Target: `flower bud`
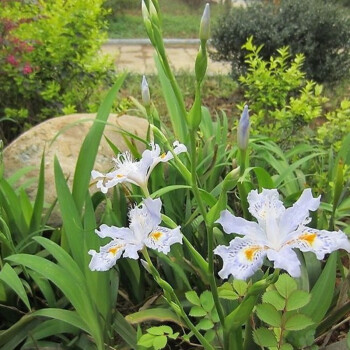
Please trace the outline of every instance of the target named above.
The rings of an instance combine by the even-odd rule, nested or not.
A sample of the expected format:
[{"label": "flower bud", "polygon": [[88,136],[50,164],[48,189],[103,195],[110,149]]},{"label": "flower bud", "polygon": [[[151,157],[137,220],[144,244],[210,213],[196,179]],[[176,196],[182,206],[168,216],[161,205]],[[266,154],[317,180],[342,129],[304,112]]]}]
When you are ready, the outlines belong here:
[{"label": "flower bud", "polygon": [[249,137],[249,133],[250,123],[249,118],[248,105],[245,105],[239,122],[237,133],[237,139],[238,147],[242,150],[246,150],[248,146]]},{"label": "flower bud", "polygon": [[169,146],[169,142],[165,135],[163,134],[159,128],[152,124],[151,123],[150,128],[151,132],[156,136],[159,138],[160,142],[161,143],[165,145]]},{"label": "flower bud", "polygon": [[210,8],[209,3],[207,3],[204,10],[201,20],[200,25],[199,36],[200,40],[202,40],[206,41],[209,39],[210,35]]},{"label": "flower bud", "polygon": [[142,11],[142,15],[144,20],[149,19],[150,15],[144,0],[142,0],[142,5],[141,3]]},{"label": "flower bud", "polygon": [[207,68],[207,56],[206,47],[205,43],[201,43],[201,45],[198,53],[196,58],[195,65],[195,71],[196,79],[198,83],[202,83],[203,79],[204,79]]},{"label": "flower bud", "polygon": [[141,92],[142,100],[145,106],[149,106],[150,104],[150,93],[149,88],[145,75],[143,75],[141,86]]},{"label": "flower bud", "polygon": [[223,182],[223,190],[226,191],[232,190],[236,185],[240,175],[240,167],[238,166],[229,172],[226,176]]},{"label": "flower bud", "polygon": [[151,270],[149,265],[144,259],[140,259],[140,261],[142,265],[146,270],[148,273],[151,273]]}]

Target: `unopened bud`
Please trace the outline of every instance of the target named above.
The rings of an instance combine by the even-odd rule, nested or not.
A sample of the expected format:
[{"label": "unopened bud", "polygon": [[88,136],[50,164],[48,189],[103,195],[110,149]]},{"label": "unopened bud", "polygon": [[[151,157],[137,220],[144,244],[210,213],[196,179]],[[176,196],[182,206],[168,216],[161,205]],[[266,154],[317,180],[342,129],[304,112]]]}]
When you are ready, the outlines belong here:
[{"label": "unopened bud", "polygon": [[148,273],[151,273],[151,270],[149,265],[145,260],[141,259],[140,260],[142,265],[146,270]]},{"label": "unopened bud", "polygon": [[205,43],[201,43],[198,54],[197,55],[195,63],[195,71],[196,79],[198,83],[202,83],[203,79],[204,79],[207,68],[207,54],[206,47]]},{"label": "unopened bud", "polygon": [[141,3],[142,11],[142,15],[144,20],[147,19],[149,19],[149,12],[146,5],[144,0],[142,0],[142,5]]},{"label": "unopened bud", "polygon": [[159,24],[159,18],[157,10],[152,1],[150,1],[149,4],[149,10],[150,16],[152,20],[153,21],[159,26],[160,22]]},{"label": "unopened bud", "polygon": [[237,141],[238,147],[242,150],[246,150],[248,146],[249,136],[250,123],[249,118],[248,105],[245,105],[239,122],[237,134]]},{"label": "unopened bud", "polygon": [[210,35],[210,7],[209,3],[207,3],[204,10],[201,20],[200,25],[199,36],[200,40],[202,40],[206,41],[209,39]]},{"label": "unopened bud", "polygon": [[169,142],[165,135],[163,134],[159,128],[152,124],[151,123],[150,128],[151,132],[160,140],[162,144],[169,145]]},{"label": "unopened bud", "polygon": [[149,88],[145,75],[143,75],[141,86],[141,92],[142,100],[145,106],[149,106],[150,104],[150,93]]},{"label": "unopened bud", "polygon": [[226,176],[223,182],[223,190],[226,191],[232,190],[236,185],[240,175],[240,167],[238,166],[229,172]]}]

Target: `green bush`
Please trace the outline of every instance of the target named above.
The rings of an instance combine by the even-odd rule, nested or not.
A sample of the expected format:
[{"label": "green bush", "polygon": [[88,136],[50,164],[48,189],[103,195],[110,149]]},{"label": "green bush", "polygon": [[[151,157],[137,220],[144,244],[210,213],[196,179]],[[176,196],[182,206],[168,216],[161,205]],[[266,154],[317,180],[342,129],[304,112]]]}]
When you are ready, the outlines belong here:
[{"label": "green bush", "polygon": [[252,2],[245,8],[235,8],[218,21],[213,31],[213,44],[217,52],[214,56],[216,59],[229,61],[232,65],[232,74],[236,77],[243,73],[245,56],[241,49],[248,37],[253,36],[257,45],[265,44],[260,54],[264,59],[268,59],[279,47],[289,46],[292,54],[305,53],[304,69],[308,77],[318,82],[334,81],[349,73],[350,63],[350,20],[345,11],[333,3],[316,0],[303,1],[297,0],[285,0],[279,2],[279,5],[263,2]]},{"label": "green bush", "polygon": [[305,74],[302,70],[304,56],[300,54],[291,59],[288,47],[277,49],[277,56],[271,56],[269,60],[265,60],[260,56],[263,46],[255,47],[251,37],[243,47],[248,51],[245,61],[247,65],[247,73],[241,76],[239,80],[243,87],[245,100],[248,104],[252,113],[251,117],[252,123],[252,133],[257,135],[262,134],[268,136],[286,149],[299,142],[301,138],[309,138],[314,135],[309,126],[311,122],[322,115],[322,104],[328,100],[322,94],[322,86],[305,79]]},{"label": "green bush", "polygon": [[341,103],[339,108],[326,114],[326,122],[318,129],[317,134],[319,141],[327,147],[333,146],[337,151],[340,149],[344,136],[350,133],[350,99],[344,99]]},{"label": "green bush", "polygon": [[[101,44],[106,37],[103,32],[105,25],[103,18],[105,11],[102,7],[103,0],[68,0],[63,2],[58,0],[51,0],[43,2],[27,1],[0,2],[0,62],[6,64],[1,64],[0,73],[0,117],[2,133],[1,137],[8,141],[15,137],[22,129],[37,123],[44,119],[64,114],[95,110],[95,102],[99,99],[102,86],[110,85],[114,74],[114,67],[112,62],[98,53]],[[24,48],[19,51],[18,46]]]}]

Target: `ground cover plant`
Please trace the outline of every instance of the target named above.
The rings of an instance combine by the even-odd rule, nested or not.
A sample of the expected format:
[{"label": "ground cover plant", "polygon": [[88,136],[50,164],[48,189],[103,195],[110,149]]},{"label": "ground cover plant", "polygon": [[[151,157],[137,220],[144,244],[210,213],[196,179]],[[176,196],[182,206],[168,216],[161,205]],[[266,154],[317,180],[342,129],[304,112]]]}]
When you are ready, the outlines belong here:
[{"label": "ground cover plant", "polygon": [[[129,145],[129,152],[122,153],[111,143],[116,154],[112,168],[102,172],[94,170],[94,161],[108,116],[126,76],[120,75],[100,106],[96,119],[83,144],[77,161],[72,190],[68,187],[59,162],[55,160],[55,183],[63,225],[57,229],[48,227],[43,212],[45,158],[42,162],[36,199],[32,204],[24,190],[15,191],[14,178],[4,179],[0,157],[0,281],[0,349],[57,347],[77,349],[177,349],[315,349],[328,342],[330,334],[341,327],[349,310],[349,186],[345,175],[350,163],[350,134],[346,133],[334,151],[304,141],[285,151],[267,136],[250,134],[249,106],[244,104],[234,137],[225,112],[213,116],[202,104],[202,88],[207,66],[207,41],[209,37],[210,8],[206,5],[200,24],[199,36],[201,41],[195,66],[194,101],[187,107],[168,61],[162,40],[159,3],[155,0],[142,3],[144,23],[157,55],[158,75],[168,110],[170,120],[165,124],[153,101],[151,82],[145,77],[140,81],[141,101],[133,101],[150,124],[147,139],[141,140],[135,135],[123,134]],[[326,178],[321,195],[312,187],[316,165]],[[136,139],[144,143],[143,151],[133,145]],[[91,186],[99,190],[93,195],[88,191]]]}]

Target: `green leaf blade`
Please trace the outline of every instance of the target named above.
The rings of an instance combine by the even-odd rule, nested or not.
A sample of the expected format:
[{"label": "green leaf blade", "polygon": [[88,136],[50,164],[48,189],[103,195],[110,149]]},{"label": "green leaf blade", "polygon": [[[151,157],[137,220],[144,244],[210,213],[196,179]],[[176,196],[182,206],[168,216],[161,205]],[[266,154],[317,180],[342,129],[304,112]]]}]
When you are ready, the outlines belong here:
[{"label": "green leaf blade", "polygon": [[294,314],[287,318],[285,325],[285,329],[291,331],[295,331],[304,329],[314,324],[314,322],[308,317],[302,314]]},{"label": "green leaf blade", "polygon": [[31,307],[26,292],[22,283],[20,279],[15,271],[9,264],[5,264],[1,271],[0,272],[0,280],[1,280],[9,286],[19,297],[23,302],[29,311],[31,311]]},{"label": "green leaf blade", "polygon": [[186,292],[185,295],[186,299],[192,304],[197,306],[201,306],[201,302],[196,292],[194,291],[188,291],[190,292]]},{"label": "green leaf blade", "polygon": [[291,294],[287,300],[286,305],[286,310],[289,311],[296,310],[303,307],[309,303],[311,299],[311,295],[308,293],[304,291],[300,290],[295,290],[295,291],[291,293]]},{"label": "green leaf blade", "polygon": [[272,330],[267,329],[262,327],[257,329],[253,331],[253,338],[256,344],[260,345],[262,347],[277,347],[277,340],[275,335]]},{"label": "green leaf blade", "polygon": [[281,325],[282,317],[281,312],[277,311],[277,310],[273,305],[269,304],[260,304],[256,306],[256,312],[258,317],[264,322],[274,327],[280,327]]}]

